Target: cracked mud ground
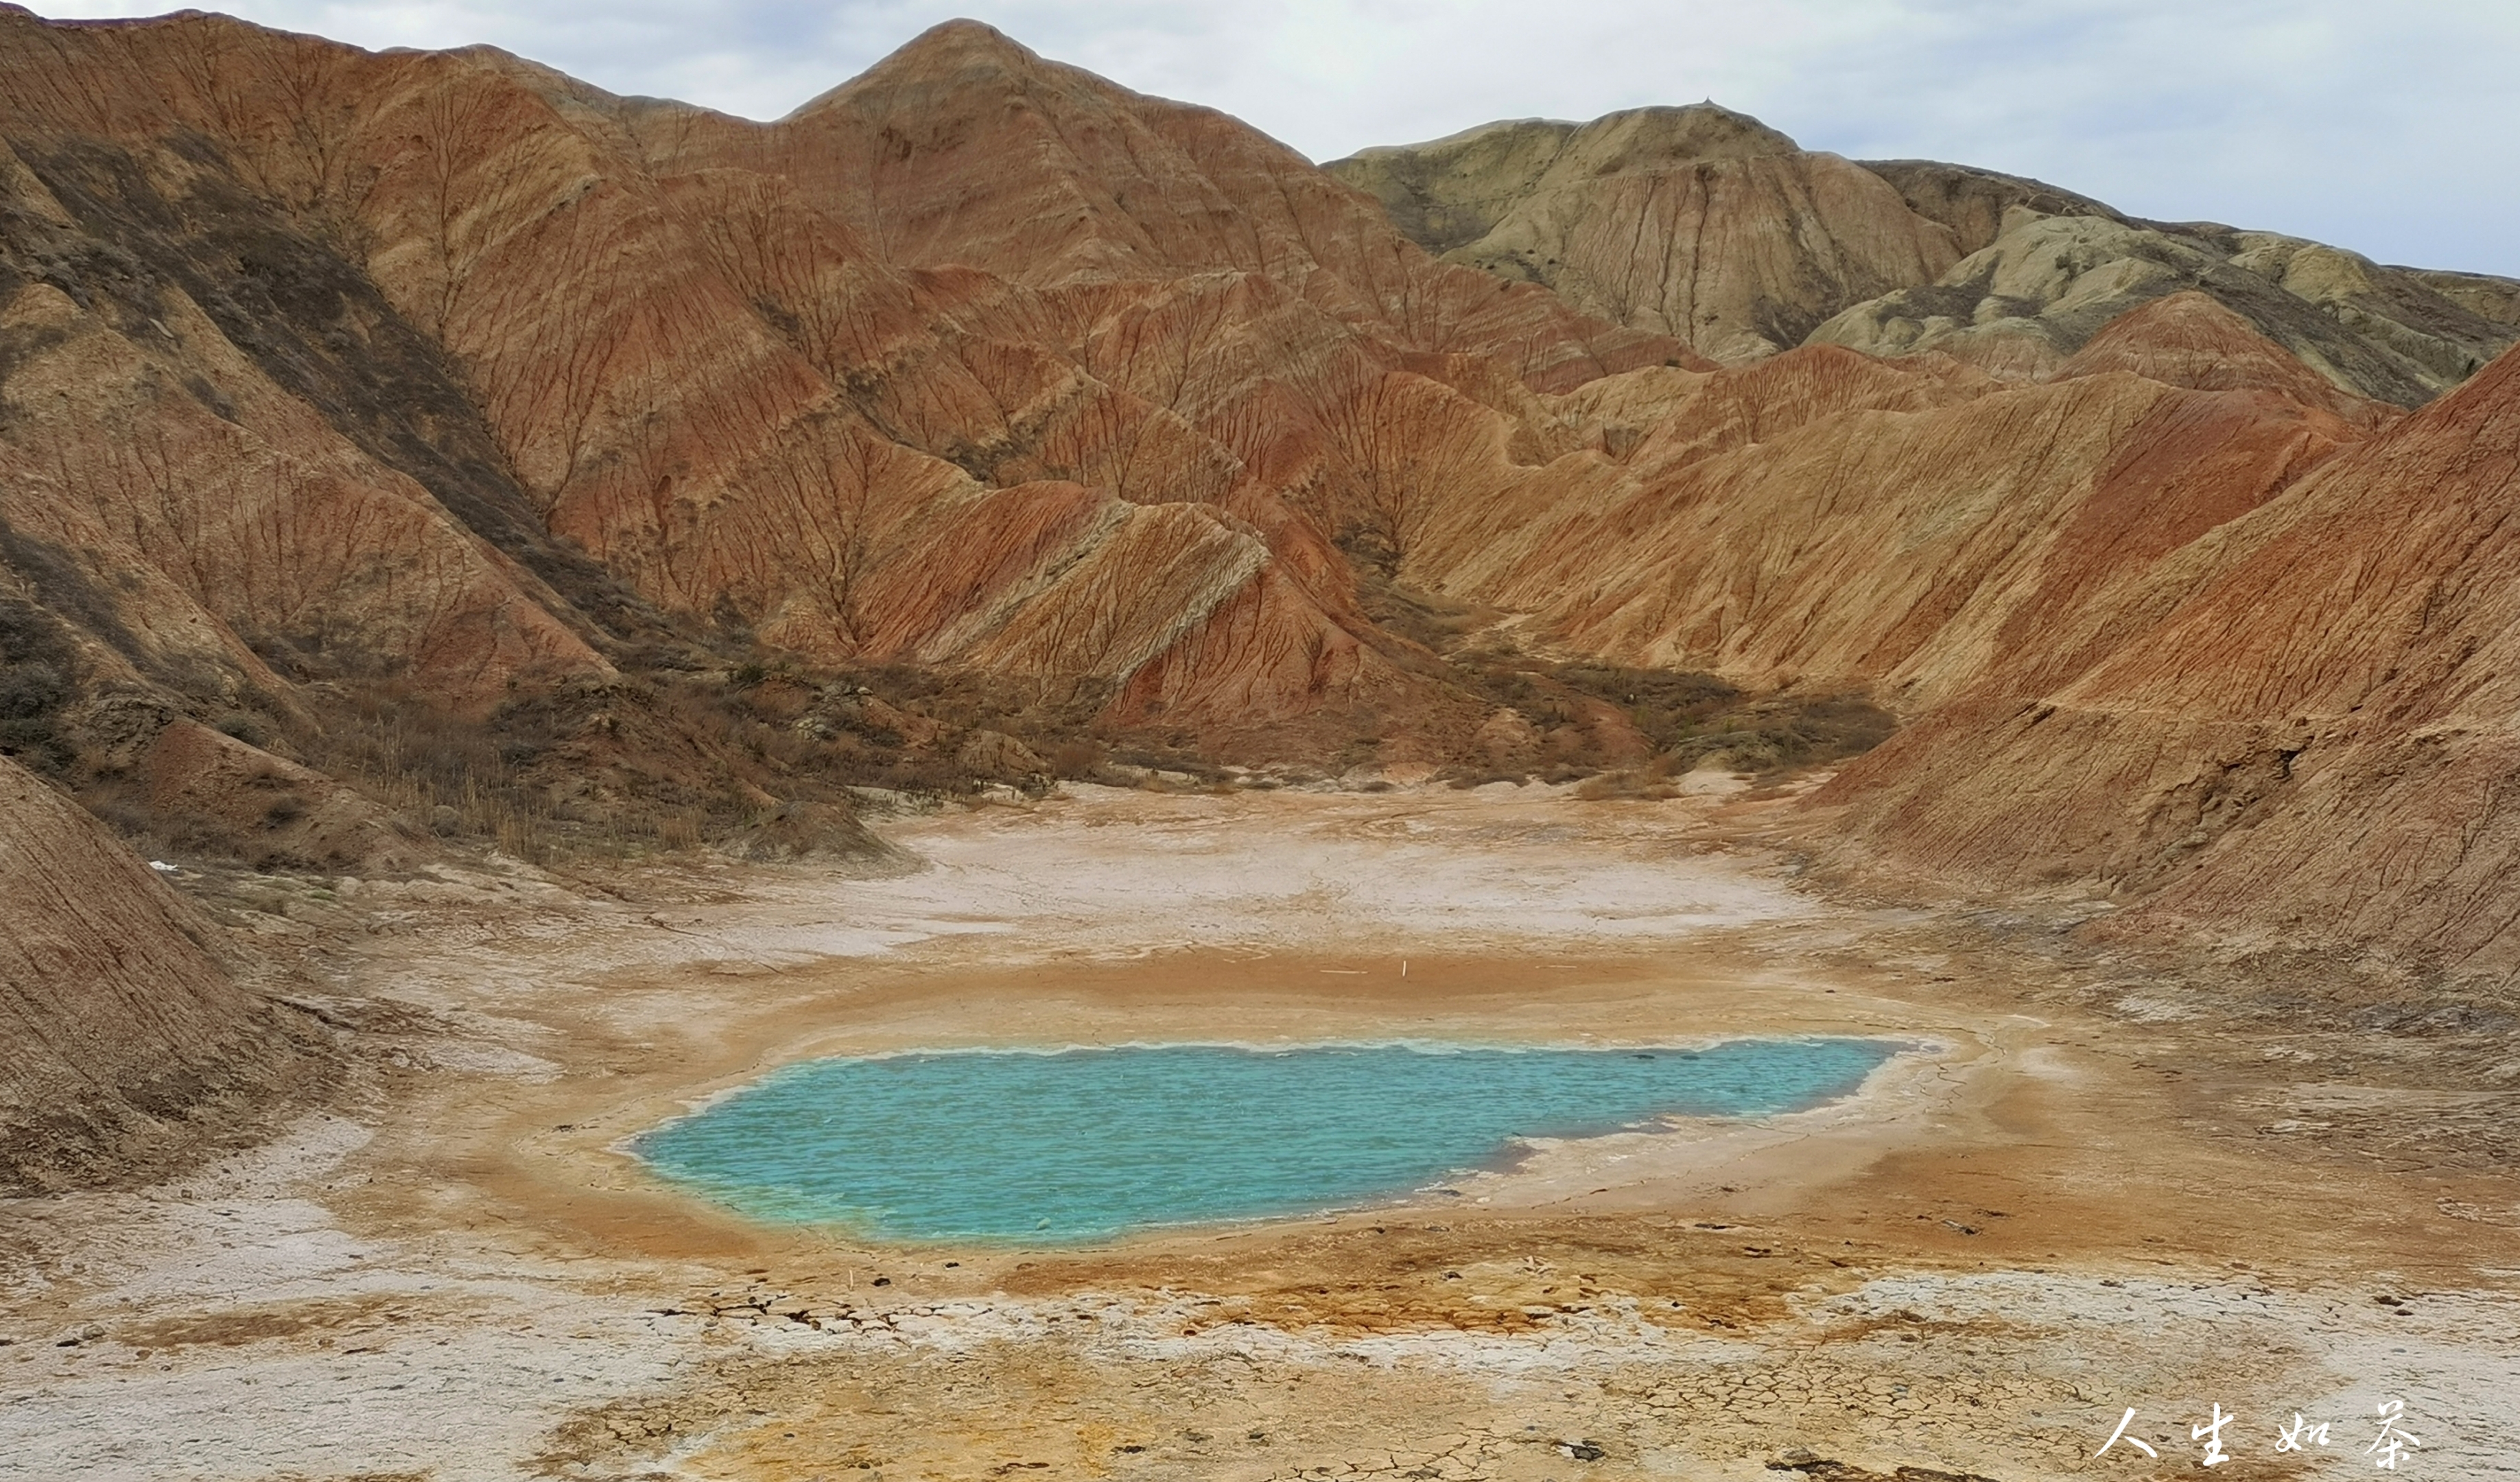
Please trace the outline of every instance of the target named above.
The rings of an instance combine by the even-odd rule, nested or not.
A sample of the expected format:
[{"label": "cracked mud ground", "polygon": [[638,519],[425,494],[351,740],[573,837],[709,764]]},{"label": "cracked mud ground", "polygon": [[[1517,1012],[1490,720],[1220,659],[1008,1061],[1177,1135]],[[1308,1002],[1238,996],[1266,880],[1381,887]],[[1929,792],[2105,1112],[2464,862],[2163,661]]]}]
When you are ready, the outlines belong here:
[{"label": "cracked mud ground", "polygon": [[[2256,963],[2152,962],[2065,934],[2089,905],[2054,900],[1999,916],[1891,906],[1799,882],[1755,800],[1594,805],[1538,789],[1171,797],[1108,793],[901,822],[891,831],[935,868],[881,880],[761,867],[582,880],[489,868],[405,882],[191,881],[305,965],[365,1068],[354,1091],[274,1143],[161,1185],[6,1206],[0,1478],[2013,1478],[2191,1475],[2219,1405],[2229,1478],[2374,1474],[2375,1407],[2405,1403],[2403,1476],[2496,1477],[2520,1473],[2520,1204],[2508,1143],[2520,1067],[2491,1013],[2417,1015],[2366,981]],[[1560,1144],[1388,1208],[1074,1250],[868,1246],[835,1232],[751,1229],[652,1184],[616,1145],[695,1099],[804,1054],[945,1044],[1409,1036],[1598,1043],[1825,1029],[1914,1043],[1852,1100],[1800,1115]],[[2331,1424],[2328,1446],[2274,1450],[2294,1413]],[[2127,1407],[2135,1439],[2094,1458]]]}]

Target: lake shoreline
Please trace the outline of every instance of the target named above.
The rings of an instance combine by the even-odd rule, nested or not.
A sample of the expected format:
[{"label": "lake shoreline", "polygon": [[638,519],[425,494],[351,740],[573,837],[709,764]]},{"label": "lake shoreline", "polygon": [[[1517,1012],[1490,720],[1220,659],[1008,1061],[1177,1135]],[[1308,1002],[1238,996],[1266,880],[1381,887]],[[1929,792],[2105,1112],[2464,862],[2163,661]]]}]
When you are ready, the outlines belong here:
[{"label": "lake shoreline", "polygon": [[1677,1123],[1751,1124],[1847,1100],[1902,1046],[1841,1037],[1736,1036],[1685,1047],[1661,1036],[1617,1046],[1343,1038],[1267,1046],[1183,1042],[912,1052],[793,1061],[727,1096],[617,1144],[663,1181],[766,1226],[830,1230],[850,1238],[909,1243],[1096,1245],[1410,1203],[1456,1184],[1506,1174],[1545,1149],[1658,1136]]},{"label": "lake shoreline", "polygon": [[[2519,1442],[2489,1399],[2520,1350],[2520,1201],[2509,1173],[2450,1161],[2464,1102],[2345,1093],[2328,1057],[2372,1040],[2253,1025],[2211,972],[2145,987],[2026,916],[2011,927],[1809,889],[1761,839],[1773,813],[1733,799],[1592,805],[1545,789],[1373,794],[1087,795],[906,821],[889,831],[931,869],[877,881],[802,867],[660,868],[583,888],[515,871],[345,892],[378,927],[341,947],[334,1012],[360,1016],[364,1087],[276,1142],[150,1189],[10,1204],[0,1238],[26,1255],[10,1298],[0,1369],[28,1398],[0,1416],[0,1477],[157,1477],[216,1455],[238,1475],[974,1477],[1029,1461],[1079,1474],[1268,1478],[1403,1453],[1500,1482],[1561,1475],[1563,1440],[1601,1447],[1587,1475],[1765,1477],[1793,1451],[1885,1476],[1904,1464],[2000,1477],[2074,1470],[2128,1404],[2161,1426],[2211,1400],[2257,1418],[2325,1406],[2340,1423],[2389,1390],[2431,1412],[2430,1475],[2483,1475]],[[753,1225],[660,1184],[619,1145],[694,1101],[813,1055],[996,1043],[1463,1037],[1600,1044],[1738,1034],[1844,1034],[1916,1042],[1842,1101],[1774,1117],[1552,1143],[1441,1197],[1072,1248],[891,1245]],[[2379,1164],[2312,1123],[2428,1140],[2429,1164]]]}]

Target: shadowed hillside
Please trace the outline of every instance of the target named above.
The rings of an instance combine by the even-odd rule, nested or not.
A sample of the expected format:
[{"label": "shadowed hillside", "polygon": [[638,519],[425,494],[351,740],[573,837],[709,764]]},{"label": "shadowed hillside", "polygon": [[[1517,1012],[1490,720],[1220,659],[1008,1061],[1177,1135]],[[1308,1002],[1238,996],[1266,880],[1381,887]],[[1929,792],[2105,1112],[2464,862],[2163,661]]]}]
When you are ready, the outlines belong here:
[{"label": "shadowed hillside", "polygon": [[204,944],[214,928],[96,823],[8,759],[0,758],[0,918],[10,924],[0,935],[0,1193],[20,1193],[151,1170],[200,1137],[260,1126],[269,1104],[324,1079],[330,1051],[312,1017],[239,985]]}]

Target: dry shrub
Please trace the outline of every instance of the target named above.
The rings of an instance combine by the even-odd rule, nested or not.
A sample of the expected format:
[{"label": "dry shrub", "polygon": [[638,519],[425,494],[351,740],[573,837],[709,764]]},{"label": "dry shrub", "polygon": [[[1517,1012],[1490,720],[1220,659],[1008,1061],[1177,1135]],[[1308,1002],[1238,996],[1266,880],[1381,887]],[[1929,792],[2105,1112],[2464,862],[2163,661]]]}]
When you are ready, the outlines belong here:
[{"label": "dry shrub", "polygon": [[1895,728],[1896,719],[1861,694],[1803,695],[1778,694],[1717,714],[1702,728],[1679,740],[1667,752],[1673,772],[1687,772],[1711,759],[1734,771],[1770,775],[1824,764],[1863,753],[1885,741]]},{"label": "dry shrub", "polygon": [[[1770,775],[1834,762],[1868,750],[1892,734],[1896,719],[1861,693],[1829,692],[1754,696],[1712,675],[1688,671],[1640,670],[1596,663],[1547,663],[1511,655],[1472,652],[1456,662],[1475,678],[1483,699],[1520,711],[1538,730],[1569,735],[1588,701],[1613,705],[1650,747],[1652,758],[1642,770],[1618,766],[1589,733],[1541,775],[1554,782],[1608,767],[1619,774],[1579,796],[1671,796],[1666,780],[1711,762],[1740,772]],[[1468,763],[1456,774],[1494,779]]]},{"label": "dry shrub", "polygon": [[1107,758],[1107,748],[1093,740],[1075,740],[1059,742],[1044,754],[1053,776],[1064,780],[1090,780],[1102,769]]},{"label": "dry shrub", "polygon": [[718,845],[758,858],[878,852],[881,847],[855,822],[853,788],[950,796],[970,794],[989,782],[957,759],[974,732],[1002,731],[1046,758],[1055,777],[1093,777],[1104,767],[1108,748],[1091,730],[1109,694],[1106,683],[1017,684],[996,677],[895,666],[823,672],[785,662],[747,661],[720,671],[664,670],[634,678],[574,680],[510,700],[485,720],[452,715],[401,683],[335,684],[322,732],[299,739],[310,763],[349,782],[437,837],[484,843],[532,862]]},{"label": "dry shrub", "polygon": [[77,760],[77,749],[59,727],[59,714],[72,699],[73,657],[58,620],[29,603],[15,599],[0,600],[0,755],[8,755],[35,771],[56,774],[67,772]]},{"label": "dry shrub", "polygon": [[[1712,759],[1745,772],[1771,773],[1822,764],[1866,751],[1890,735],[1895,719],[1860,693],[1775,694],[1755,696],[1712,674],[1697,671],[1631,668],[1593,660],[1551,661],[1496,646],[1490,635],[1497,613],[1442,596],[1410,590],[1370,565],[1359,577],[1359,603],[1379,627],[1424,652],[1387,655],[1440,679],[1483,706],[1515,710],[1549,741],[1528,773],[1512,771],[1499,763],[1525,759],[1471,756],[1465,747],[1450,776],[1461,786],[1536,775],[1553,783],[1587,778],[1599,771],[1624,772],[1636,766],[1633,741],[1621,756],[1588,720],[1603,705],[1614,708],[1643,741],[1652,761],[1642,775],[1600,782],[1588,796],[1647,795],[1669,778]],[[1342,767],[1372,759],[1361,753],[1338,756]]]}]

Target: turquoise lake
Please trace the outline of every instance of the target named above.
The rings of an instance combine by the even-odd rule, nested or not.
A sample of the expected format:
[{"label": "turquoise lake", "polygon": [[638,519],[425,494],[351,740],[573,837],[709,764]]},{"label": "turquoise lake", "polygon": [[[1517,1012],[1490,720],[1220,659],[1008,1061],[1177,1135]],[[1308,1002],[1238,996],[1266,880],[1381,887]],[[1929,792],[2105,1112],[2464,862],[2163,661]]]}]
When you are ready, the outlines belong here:
[{"label": "turquoise lake", "polygon": [[1757,1116],[1806,1107],[1848,1094],[1901,1046],[1878,1041],[1827,1038],[1732,1041],[1697,1048],[1595,1050],[1338,1045],[1271,1050],[1190,1045],[1029,1051],[954,1051],[802,1061],[639,1138],[634,1149],[664,1177],[760,1221],[839,1225],[869,1236],[900,1240],[1097,1241],[1149,1227],[1303,1214],[1403,1195],[1462,1172],[1510,1162],[1520,1139],[1584,1137],[1652,1124],[1663,1115]]}]

